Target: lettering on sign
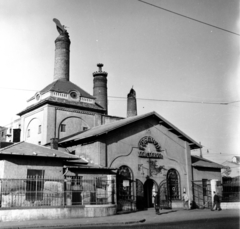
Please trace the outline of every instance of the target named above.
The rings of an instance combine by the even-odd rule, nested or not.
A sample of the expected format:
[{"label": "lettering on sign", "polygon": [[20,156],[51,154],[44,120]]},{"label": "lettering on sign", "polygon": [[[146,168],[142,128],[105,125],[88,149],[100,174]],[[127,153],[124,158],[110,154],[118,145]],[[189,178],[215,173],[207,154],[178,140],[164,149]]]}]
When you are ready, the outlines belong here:
[{"label": "lettering on sign", "polygon": [[138,151],[139,157],[150,158],[154,158],[163,159],[163,155],[159,153],[147,152],[143,151],[139,151],[139,153]]},{"label": "lettering on sign", "polygon": [[[140,150],[138,153],[139,157],[148,158],[154,158],[163,159],[163,155],[158,152],[160,152],[164,151],[161,148],[161,146],[159,144],[153,137],[149,136],[144,136],[146,137],[141,138],[138,144],[138,146]],[[156,152],[150,152],[146,150],[146,148],[149,143],[154,145]]]},{"label": "lettering on sign", "polygon": [[158,143],[153,137],[149,136],[147,136],[143,137],[139,142],[138,145],[141,150],[145,150],[145,146],[146,147],[148,143],[151,143],[155,146],[156,150],[156,151],[161,152],[161,150],[162,152],[161,147]]}]

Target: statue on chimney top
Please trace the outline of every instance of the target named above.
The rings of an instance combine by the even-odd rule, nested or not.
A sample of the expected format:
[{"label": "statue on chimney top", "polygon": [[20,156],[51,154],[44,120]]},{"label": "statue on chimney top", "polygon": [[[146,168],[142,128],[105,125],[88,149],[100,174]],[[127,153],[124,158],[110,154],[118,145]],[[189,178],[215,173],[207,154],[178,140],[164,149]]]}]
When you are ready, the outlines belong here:
[{"label": "statue on chimney top", "polygon": [[62,25],[58,19],[54,18],[53,20],[56,24],[56,27],[60,35],[68,34],[67,30],[66,29],[65,30],[66,26]]}]

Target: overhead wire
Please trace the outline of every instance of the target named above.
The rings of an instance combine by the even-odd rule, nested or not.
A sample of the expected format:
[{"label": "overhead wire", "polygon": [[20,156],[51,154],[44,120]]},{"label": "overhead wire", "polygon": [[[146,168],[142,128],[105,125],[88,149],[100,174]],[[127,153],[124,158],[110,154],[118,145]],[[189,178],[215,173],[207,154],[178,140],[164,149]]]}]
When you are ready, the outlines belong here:
[{"label": "overhead wire", "polygon": [[193,18],[179,13],[175,12],[159,6],[153,4],[145,1],[139,0],[138,0],[139,2],[155,7],[168,12],[172,13],[185,18],[192,20],[199,23],[204,24],[208,26],[213,27],[226,32],[239,36],[240,36],[240,34],[237,33],[229,30],[227,30],[223,28],[207,23]]},{"label": "overhead wire", "polygon": [[[141,98],[137,98],[137,100],[144,100],[151,101],[168,102],[185,103],[195,103],[204,104],[221,105],[228,105],[234,103],[240,102],[240,100],[228,102],[215,102],[199,101],[195,101],[179,100],[171,100],[157,99]],[[126,99],[125,97],[109,96],[107,97],[111,98]]]},{"label": "overhead wire", "polygon": [[[178,100],[173,100],[159,99],[141,98],[137,98],[137,100],[151,101],[158,102],[165,102],[182,103],[202,104],[217,105],[227,105],[240,102],[240,100],[233,101],[227,102],[218,102],[202,101]],[[38,90],[27,89],[13,88],[4,87],[0,87],[2,89],[13,90],[28,91],[32,91],[37,92]],[[123,101],[127,99],[126,97],[114,96],[108,96],[108,98],[118,99],[122,99],[120,100],[113,100],[116,101]]]}]

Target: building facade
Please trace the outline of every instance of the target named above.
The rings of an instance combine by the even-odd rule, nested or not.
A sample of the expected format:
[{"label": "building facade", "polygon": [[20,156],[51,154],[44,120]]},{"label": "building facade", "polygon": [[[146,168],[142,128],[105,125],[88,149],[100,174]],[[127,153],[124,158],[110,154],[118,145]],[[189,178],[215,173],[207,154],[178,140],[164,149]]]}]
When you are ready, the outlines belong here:
[{"label": "building facade", "polygon": [[[119,210],[140,209],[153,207],[153,192],[159,192],[162,206],[170,208],[182,208],[182,191],[187,192],[191,200],[194,200],[193,181],[197,179],[221,179],[215,167],[214,173],[209,173],[211,165],[206,168],[206,162],[199,164],[196,158],[191,157],[191,151],[203,147],[157,113],[153,112],[137,116],[137,108],[136,91],[132,88],[127,96],[127,118],[115,117],[108,115],[107,88],[107,79],[108,73],[102,70],[104,64],[97,64],[98,70],[93,73],[93,96],[70,81],[69,69],[70,63],[70,40],[67,31],[58,27],[59,35],[55,41],[55,57],[53,82],[48,85],[29,99],[27,108],[18,113],[20,117],[21,140],[32,144],[49,146],[50,139],[58,139],[59,150],[87,161],[89,165],[85,166],[66,162],[62,167],[61,173],[72,178],[85,176],[94,177],[107,177],[112,175],[113,169],[117,174],[117,201],[111,200],[117,204]],[[78,190],[82,186],[78,183]],[[107,185],[103,189],[107,191]]]},{"label": "building facade", "polygon": [[68,151],[80,156],[102,166],[117,168],[118,179],[117,183],[118,197],[118,208],[123,210],[129,208],[147,208],[153,206],[153,193],[158,190],[163,206],[176,208],[182,206],[182,192],[185,191],[189,194],[191,199],[193,198],[192,187],[192,173],[191,150],[201,148],[199,144],[182,132],[158,114],[153,112],[147,114],[131,117],[108,124],[95,127],[87,131],[59,141],[60,146],[68,149]]}]

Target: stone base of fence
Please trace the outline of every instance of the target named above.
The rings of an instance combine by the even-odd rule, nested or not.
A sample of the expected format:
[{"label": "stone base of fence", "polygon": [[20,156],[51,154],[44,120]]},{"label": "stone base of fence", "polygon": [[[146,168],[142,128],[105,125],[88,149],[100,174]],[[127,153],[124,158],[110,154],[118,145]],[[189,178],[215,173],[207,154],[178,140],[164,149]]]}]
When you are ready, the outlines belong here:
[{"label": "stone base of fence", "polygon": [[74,218],[93,217],[101,217],[108,216],[116,214],[116,205],[110,205],[91,205],[75,207],[71,207],[49,208],[43,208],[19,209],[1,209],[0,212],[0,222],[15,221],[35,220],[52,219]]},{"label": "stone base of fence", "polygon": [[222,202],[221,204],[221,208],[224,209],[240,209],[240,202]]}]

